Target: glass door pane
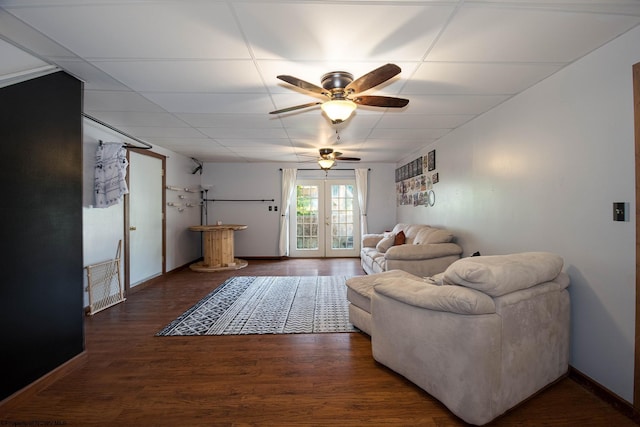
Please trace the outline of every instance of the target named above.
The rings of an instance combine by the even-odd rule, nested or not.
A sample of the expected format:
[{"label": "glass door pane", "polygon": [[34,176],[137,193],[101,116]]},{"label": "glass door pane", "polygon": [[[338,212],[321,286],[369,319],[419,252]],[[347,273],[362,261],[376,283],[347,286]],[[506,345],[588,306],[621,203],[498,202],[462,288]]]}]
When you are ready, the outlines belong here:
[{"label": "glass door pane", "polygon": [[[328,234],[327,251],[326,256],[359,256],[359,210],[357,210],[357,197],[355,193],[355,185],[352,183],[330,183],[330,201],[328,204],[331,210],[328,216],[330,219]],[[358,226],[354,226],[357,222]]]},{"label": "glass door pane", "polygon": [[315,185],[297,185],[297,191],[296,222],[297,226],[296,233],[296,250],[319,250],[319,188]]}]

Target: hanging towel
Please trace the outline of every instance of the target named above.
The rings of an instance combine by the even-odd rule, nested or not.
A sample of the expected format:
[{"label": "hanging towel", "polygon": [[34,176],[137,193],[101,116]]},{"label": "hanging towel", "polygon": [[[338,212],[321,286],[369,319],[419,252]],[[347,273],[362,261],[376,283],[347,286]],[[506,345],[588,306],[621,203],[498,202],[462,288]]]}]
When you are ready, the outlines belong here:
[{"label": "hanging towel", "polygon": [[123,195],[128,193],[126,181],[126,170],[128,163],[126,156],[126,150],[122,143],[104,143],[100,142],[96,152],[95,177],[95,184],[94,188],[95,198],[95,205],[99,208],[105,208],[117,204],[121,201]]}]

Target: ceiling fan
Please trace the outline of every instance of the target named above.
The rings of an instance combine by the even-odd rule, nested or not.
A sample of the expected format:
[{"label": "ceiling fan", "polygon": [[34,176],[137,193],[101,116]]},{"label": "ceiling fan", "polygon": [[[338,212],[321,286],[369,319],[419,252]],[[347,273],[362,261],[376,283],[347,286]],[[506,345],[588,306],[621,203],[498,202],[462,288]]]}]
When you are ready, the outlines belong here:
[{"label": "ceiling fan", "polygon": [[269,114],[280,114],[321,104],[323,110],[334,124],[340,123],[348,119],[358,105],[388,108],[401,108],[410,103],[408,99],[384,96],[362,95],[358,94],[381,84],[400,73],[401,69],[397,65],[388,63],[354,80],[352,74],[344,71],[334,71],[324,74],[321,79],[322,88],[313,84],[288,75],[278,75],[277,78],[304,90],[328,97],[329,101],[309,103],[272,111]]},{"label": "ceiling fan", "polygon": [[350,157],[342,156],[342,153],[335,151],[331,148],[320,148],[319,150],[320,158],[318,159],[318,163],[321,169],[327,171],[334,165],[336,160],[343,161],[359,161],[362,159],[355,157]]}]

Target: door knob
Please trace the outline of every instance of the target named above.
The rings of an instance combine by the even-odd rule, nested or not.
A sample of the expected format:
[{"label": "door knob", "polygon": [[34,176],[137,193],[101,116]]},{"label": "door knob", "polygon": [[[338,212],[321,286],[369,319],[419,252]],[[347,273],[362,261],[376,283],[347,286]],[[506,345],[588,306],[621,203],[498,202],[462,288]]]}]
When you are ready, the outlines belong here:
[{"label": "door knob", "polygon": [[136,229],[136,227],[134,226],[130,226],[129,230],[131,231],[135,231]]}]

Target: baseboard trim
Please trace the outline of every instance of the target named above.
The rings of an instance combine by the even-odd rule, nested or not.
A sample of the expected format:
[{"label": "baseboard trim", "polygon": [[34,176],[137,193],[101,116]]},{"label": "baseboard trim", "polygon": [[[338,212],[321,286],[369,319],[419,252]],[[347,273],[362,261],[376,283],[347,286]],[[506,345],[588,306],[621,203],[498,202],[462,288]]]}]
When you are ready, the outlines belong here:
[{"label": "baseboard trim", "polygon": [[55,382],[82,366],[88,361],[88,354],[85,350],[51,371],[47,373],[30,384],[17,391],[0,402],[0,411],[6,403],[30,399],[37,394],[47,388]]},{"label": "baseboard trim", "polygon": [[569,378],[570,378],[605,402],[613,407],[621,413],[631,419],[636,423],[640,424],[640,412],[634,408],[632,404],[629,403],[608,389],[573,367],[569,365]]},{"label": "baseboard trim", "polygon": [[177,267],[169,271],[154,277],[144,282],[140,283],[132,288],[129,289],[127,293],[129,295],[135,293],[164,279],[168,276],[170,276],[189,267],[192,263],[197,261],[193,261]]}]

